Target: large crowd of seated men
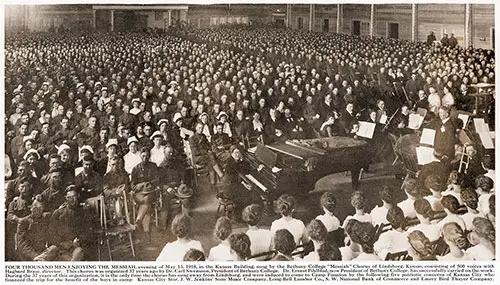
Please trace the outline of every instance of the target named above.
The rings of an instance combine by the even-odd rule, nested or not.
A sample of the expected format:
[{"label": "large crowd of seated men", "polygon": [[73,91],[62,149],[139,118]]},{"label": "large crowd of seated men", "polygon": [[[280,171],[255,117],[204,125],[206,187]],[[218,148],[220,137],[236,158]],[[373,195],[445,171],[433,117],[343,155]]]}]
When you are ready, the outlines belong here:
[{"label": "large crowd of seated men", "polygon": [[[494,107],[475,109],[470,85],[481,83],[494,83],[494,51],[461,47],[444,40],[442,45],[378,38],[370,38],[263,27],[227,27],[192,30],[181,35],[137,33],[93,33],[73,35],[52,33],[26,33],[7,36],[5,46],[5,156],[7,184],[5,190],[7,258],[22,260],[91,260],[101,224],[86,204],[96,196],[110,202],[128,196],[137,212],[131,223],[136,231],[150,237],[151,218],[159,204],[165,209],[170,203],[158,203],[164,193],[185,182],[196,189],[185,169],[207,174],[216,196],[233,200],[237,206],[234,219],[248,224],[246,233],[232,232],[232,219],[222,217],[214,224],[214,235],[221,243],[209,250],[193,237],[193,219],[186,212],[173,217],[172,231],[178,240],[165,245],[157,260],[163,261],[200,260],[381,260],[397,258],[419,260],[492,260],[495,255],[495,223],[494,164],[489,156],[479,151],[469,172],[463,173],[453,159],[460,144],[456,131],[462,127],[452,113],[460,111],[483,117],[493,126]],[[297,201],[286,193],[277,200],[277,209],[282,216],[271,224],[270,230],[259,227],[263,212],[259,199],[243,194],[238,176],[245,139],[255,139],[266,144],[293,139],[333,136],[347,136],[356,138],[360,120],[376,124],[366,165],[386,160],[391,151],[388,136],[402,137],[415,131],[408,128],[409,115],[419,109],[427,110],[425,125],[437,130],[435,146],[436,159],[414,176],[407,176],[402,187],[408,199],[397,203],[394,188],[379,188],[380,206],[366,209],[367,196],[362,192],[354,191],[350,201],[356,212],[341,221],[336,218],[337,199],[333,193],[324,193],[319,203],[325,213],[310,221],[302,221],[292,217]],[[112,217],[124,217],[116,210]],[[391,118],[381,124],[383,116]]]}]

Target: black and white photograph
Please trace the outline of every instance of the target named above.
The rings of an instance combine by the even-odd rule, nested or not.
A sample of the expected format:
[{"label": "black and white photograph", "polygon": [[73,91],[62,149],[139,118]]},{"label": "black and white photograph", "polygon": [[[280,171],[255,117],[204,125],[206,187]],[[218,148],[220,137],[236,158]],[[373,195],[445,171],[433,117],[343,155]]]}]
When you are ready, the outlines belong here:
[{"label": "black and white photograph", "polygon": [[495,260],[495,6],[493,2],[401,3],[251,3],[132,3],[17,3],[3,4],[4,18],[4,239],[5,262],[58,261],[248,262],[279,261],[401,262],[410,261],[474,262]]}]

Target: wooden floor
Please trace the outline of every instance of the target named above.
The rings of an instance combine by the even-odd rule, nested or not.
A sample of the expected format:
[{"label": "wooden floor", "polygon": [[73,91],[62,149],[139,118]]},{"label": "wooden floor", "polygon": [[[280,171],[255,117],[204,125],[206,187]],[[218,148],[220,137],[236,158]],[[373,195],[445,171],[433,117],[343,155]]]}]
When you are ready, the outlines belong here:
[{"label": "wooden floor", "polygon": [[[350,206],[349,197],[352,192],[351,188],[350,177],[343,173],[332,174],[319,180],[316,185],[316,189],[308,195],[308,198],[298,201],[298,205],[294,216],[302,220],[306,224],[319,214],[321,214],[321,208],[319,205],[319,198],[323,192],[330,191],[335,193],[338,203],[338,208],[336,212],[337,217],[342,221],[348,215],[354,213],[354,209]],[[199,183],[200,187],[198,196],[195,203],[195,207],[189,212],[195,221],[194,230],[194,238],[200,241],[203,245],[206,255],[211,248],[219,243],[214,237],[213,229],[217,216],[216,212],[218,203],[214,192],[210,189],[208,179],[205,181],[202,177]],[[400,190],[401,180],[396,179],[391,169],[380,165],[374,165],[371,169],[371,173],[365,173],[361,182],[361,190],[368,194],[369,201],[367,209],[371,210],[376,204],[381,204],[378,198],[378,190],[385,185],[393,187],[396,191],[398,201],[405,199],[405,194]],[[137,260],[150,261],[155,259],[163,247],[166,243],[175,240],[170,230],[163,229],[152,226],[152,241],[150,245],[143,242],[140,232],[136,233],[136,244]],[[264,216],[261,226],[265,228],[269,228],[273,220],[279,218],[279,214]],[[245,232],[247,229],[245,225],[241,223],[233,223],[233,232]],[[133,260],[131,256],[123,254],[117,254],[114,259],[117,260]]]}]

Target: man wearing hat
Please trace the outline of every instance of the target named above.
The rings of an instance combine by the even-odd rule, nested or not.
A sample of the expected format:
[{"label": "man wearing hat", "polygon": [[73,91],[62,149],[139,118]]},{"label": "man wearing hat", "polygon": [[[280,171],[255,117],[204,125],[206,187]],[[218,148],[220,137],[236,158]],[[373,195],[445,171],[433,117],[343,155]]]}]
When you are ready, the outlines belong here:
[{"label": "man wearing hat", "polygon": [[66,192],[64,196],[65,202],[61,207],[54,211],[50,223],[49,232],[51,233],[48,244],[56,246],[58,252],[59,258],[68,261],[82,261],[88,253],[88,249],[96,239],[94,235],[97,225],[88,208],[81,206],[78,191],[75,185],[71,185],[66,188]]},{"label": "man wearing hat", "polygon": [[153,202],[156,198],[156,191],[159,186],[159,180],[160,176],[156,164],[150,161],[150,153],[149,149],[143,147],[140,151],[141,158],[141,162],[133,168],[131,175],[131,181],[132,191],[134,199],[139,206],[137,212],[137,216],[135,220],[135,225],[142,221],[143,230],[146,235],[146,240],[150,241],[151,238],[150,233],[150,221],[151,215],[150,211]]}]

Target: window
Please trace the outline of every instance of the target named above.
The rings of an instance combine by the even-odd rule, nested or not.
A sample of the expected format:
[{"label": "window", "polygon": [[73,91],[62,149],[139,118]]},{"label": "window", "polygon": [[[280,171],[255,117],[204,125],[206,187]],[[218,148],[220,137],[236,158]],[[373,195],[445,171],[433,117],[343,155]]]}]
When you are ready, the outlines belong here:
[{"label": "window", "polygon": [[161,11],[155,11],[155,20],[157,21],[161,21],[163,18],[163,12]]},{"label": "window", "polygon": [[218,19],[220,18],[216,17],[211,17],[210,20],[210,24],[211,26],[218,25]]},{"label": "window", "polygon": [[304,24],[303,21],[303,17],[298,17],[297,20],[297,28],[299,29],[303,29],[304,27],[303,28]]},{"label": "window", "polygon": [[370,31],[370,23],[368,22],[361,22],[361,26],[360,33],[362,35],[369,35]]}]

